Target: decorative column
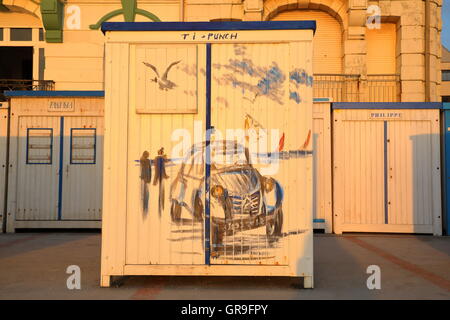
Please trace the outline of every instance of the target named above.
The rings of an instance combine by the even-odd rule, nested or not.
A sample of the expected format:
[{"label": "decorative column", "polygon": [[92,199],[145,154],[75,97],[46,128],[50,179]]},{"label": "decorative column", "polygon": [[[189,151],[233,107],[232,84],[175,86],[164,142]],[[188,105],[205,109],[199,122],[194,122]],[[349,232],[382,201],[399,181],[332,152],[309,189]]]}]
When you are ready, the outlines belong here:
[{"label": "decorative column", "polygon": [[391,1],[387,13],[391,16],[398,16],[400,19],[397,28],[397,73],[400,74],[401,86],[401,102],[416,102],[425,101],[425,18],[424,14],[425,8],[424,1],[419,0],[415,1]]},{"label": "decorative column", "polygon": [[64,11],[63,9],[64,5],[60,1],[56,0],[42,0],[40,4],[42,19],[45,30],[45,38],[47,42],[55,43],[59,43],[63,42],[63,21]]},{"label": "decorative column", "polygon": [[359,96],[356,98],[360,101],[368,101],[367,78],[367,69],[366,65],[367,61],[367,47],[365,37],[366,32],[367,0],[349,0],[347,14],[348,12],[348,26],[344,26],[344,74],[353,74],[360,75]]},{"label": "decorative column", "polygon": [[263,0],[244,0],[244,21],[260,21],[262,20],[263,8]]},{"label": "decorative column", "polygon": [[429,64],[430,70],[430,101],[437,102],[441,101],[440,91],[441,77],[440,64],[442,52],[441,44],[440,35],[442,27],[442,18],[441,16],[442,0],[430,0],[430,28],[429,32],[430,38],[430,49],[429,56],[430,60]]}]

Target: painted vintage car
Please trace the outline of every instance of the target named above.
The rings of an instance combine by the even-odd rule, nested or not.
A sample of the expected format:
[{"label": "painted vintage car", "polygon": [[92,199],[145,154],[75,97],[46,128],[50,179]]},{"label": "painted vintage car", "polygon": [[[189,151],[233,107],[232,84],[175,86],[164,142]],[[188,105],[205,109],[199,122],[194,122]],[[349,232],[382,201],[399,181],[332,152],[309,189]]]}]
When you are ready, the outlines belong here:
[{"label": "painted vintage car", "polygon": [[[283,215],[282,209],[283,193],[281,185],[274,178],[262,176],[250,163],[248,150],[234,141],[223,140],[211,142],[210,149],[210,212],[211,230],[213,245],[222,243],[224,236],[265,226],[267,236],[271,241],[282,235]],[[180,169],[170,188],[171,212],[172,221],[176,223],[182,223],[187,220],[182,218],[185,212],[193,219],[198,222],[202,222],[205,216],[204,195],[206,143],[199,143],[192,146],[185,157]]]}]

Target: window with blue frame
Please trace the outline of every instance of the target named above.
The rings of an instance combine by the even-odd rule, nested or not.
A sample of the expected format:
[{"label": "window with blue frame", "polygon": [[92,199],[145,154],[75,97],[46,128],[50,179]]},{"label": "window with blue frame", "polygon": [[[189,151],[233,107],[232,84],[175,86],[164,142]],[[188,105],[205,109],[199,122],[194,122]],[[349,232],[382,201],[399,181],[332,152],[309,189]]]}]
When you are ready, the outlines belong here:
[{"label": "window with blue frame", "polygon": [[96,128],[71,128],[70,151],[70,164],[96,164]]},{"label": "window with blue frame", "polygon": [[27,164],[52,164],[53,146],[53,128],[27,128],[27,138],[26,161]]}]

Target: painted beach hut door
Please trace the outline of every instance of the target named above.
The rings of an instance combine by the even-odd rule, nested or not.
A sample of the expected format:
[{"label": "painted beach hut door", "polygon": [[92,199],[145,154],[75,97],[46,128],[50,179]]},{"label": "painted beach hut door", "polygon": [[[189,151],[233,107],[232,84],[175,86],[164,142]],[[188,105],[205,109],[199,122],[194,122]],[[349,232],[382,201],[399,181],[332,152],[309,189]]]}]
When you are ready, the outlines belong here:
[{"label": "painted beach hut door", "polygon": [[18,167],[17,184],[21,186],[16,191],[16,221],[101,220],[101,200],[94,188],[102,188],[102,171],[97,167],[102,165],[102,152],[103,138],[103,117],[90,117],[27,116],[19,118]]},{"label": "painted beach hut door", "polygon": [[[133,109],[129,114],[127,206],[126,239],[126,265],[153,264],[246,264],[287,265],[289,256],[288,237],[302,233],[311,222],[303,214],[284,215],[283,212],[308,210],[307,174],[304,170],[294,170],[311,155],[309,142],[312,131],[298,130],[312,126],[305,115],[304,103],[311,102],[311,94],[301,98],[300,91],[302,86],[311,86],[311,79],[303,69],[296,69],[296,61],[305,61],[310,48],[301,43],[235,44],[168,44],[160,45],[138,44],[130,46],[130,67],[131,89],[130,104]],[[296,196],[289,196],[289,185],[294,192]],[[293,126],[293,118],[301,120]]]},{"label": "painted beach hut door", "polygon": [[287,264],[288,250],[286,238],[281,236],[284,230],[283,224],[288,224],[287,217],[282,214],[287,205],[282,198],[287,166],[280,166],[279,155],[284,143],[283,131],[287,126],[288,116],[285,95],[289,95],[289,43],[273,44],[213,44],[211,50],[212,66],[211,97],[211,164],[210,168],[211,240],[211,263],[220,264]]},{"label": "painted beach hut door", "polygon": [[334,231],[338,233],[355,231],[360,232],[380,232],[425,233],[439,234],[441,229],[440,222],[440,177],[439,132],[439,111],[434,109],[399,109],[378,110],[358,109],[335,109],[334,113],[334,195]]}]

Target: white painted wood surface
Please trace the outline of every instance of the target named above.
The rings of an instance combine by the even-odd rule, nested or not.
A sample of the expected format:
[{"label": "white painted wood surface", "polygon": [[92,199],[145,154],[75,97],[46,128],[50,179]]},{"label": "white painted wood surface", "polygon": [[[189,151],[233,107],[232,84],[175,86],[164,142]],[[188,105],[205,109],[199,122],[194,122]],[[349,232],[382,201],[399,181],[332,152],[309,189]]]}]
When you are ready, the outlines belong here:
[{"label": "white painted wood surface", "polygon": [[[8,181],[8,203],[7,232],[14,232],[16,228],[29,228],[58,227],[58,221],[60,227],[65,228],[71,225],[81,226],[83,223],[64,223],[63,221],[97,221],[101,219],[102,165],[103,107],[104,103],[102,98],[70,97],[13,97],[11,101],[9,170]],[[93,165],[87,164],[70,164],[71,146],[71,128],[84,128],[96,126],[97,145],[96,156],[101,161]],[[51,111],[50,104],[53,101],[72,104],[71,111],[59,112]],[[51,164],[27,164],[27,135],[37,135],[36,139],[29,140],[28,147],[28,160],[32,162],[47,162],[43,160],[35,160],[44,157],[51,160]],[[61,117],[64,117],[63,150],[63,167],[60,171]],[[62,198],[60,216],[58,214],[58,201],[60,186],[59,174],[62,174]],[[31,148],[31,141],[36,141],[36,149]],[[86,223],[87,229],[92,227],[96,224]],[[51,139],[43,137],[49,132],[51,133]],[[47,146],[50,141],[52,146]]]},{"label": "white painted wood surface", "polygon": [[[45,117],[33,116],[31,117],[19,117],[18,122],[18,135],[12,135],[11,140],[16,140],[18,145],[18,151],[16,163],[18,167],[17,174],[17,189],[8,193],[16,193],[16,201],[15,220],[56,220],[58,217],[58,197],[60,146],[59,142],[60,118],[48,116]],[[40,134],[41,138],[36,137],[34,143],[31,141],[27,142],[31,137]],[[33,148],[37,146],[45,150],[37,149],[35,152]],[[27,155],[30,162],[40,164],[35,164],[27,163]],[[37,161],[38,157],[42,157],[43,161]],[[41,155],[33,153],[40,150]]]},{"label": "white painted wood surface", "polygon": [[3,231],[3,224],[6,220],[7,214],[4,209],[5,207],[5,198],[6,176],[7,152],[7,145],[8,123],[8,102],[1,102],[0,105],[0,233],[4,232]]},{"label": "white painted wood surface", "polygon": [[322,229],[327,233],[331,233],[333,221],[332,212],[332,186],[331,133],[331,102],[315,102],[313,104],[313,134],[312,139],[314,154],[313,178],[314,182],[313,186],[314,190],[313,195],[313,215],[314,229]]},{"label": "white painted wood surface", "polygon": [[[104,129],[103,122],[103,117],[84,116],[64,117],[64,151],[63,166],[62,213],[61,220],[101,220],[102,202],[103,148],[103,133]],[[78,135],[78,139],[74,136]]]},{"label": "white painted wood surface", "polygon": [[[312,226],[312,139],[306,143],[312,130],[312,82],[300,82],[299,78],[290,78],[295,71],[304,72],[305,81],[312,72],[312,32],[301,30],[287,32],[286,31],[239,31],[241,40],[232,39],[224,46],[219,40],[212,44],[212,90],[211,94],[212,124],[216,129],[245,128],[245,111],[249,111],[267,127],[281,129],[285,135],[282,149],[286,159],[280,159],[280,171],[273,175],[282,182],[284,191],[283,206],[284,220],[282,233],[285,239],[283,246],[268,248],[270,259],[241,252],[241,259],[224,259],[225,254],[211,255],[211,265],[205,265],[204,222],[196,222],[186,209],[181,214],[182,223],[174,223],[171,218],[171,205],[174,200],[192,204],[192,192],[184,196],[177,192],[171,193],[171,186],[176,186],[175,178],[182,176],[190,181],[188,185],[193,186],[191,174],[187,175],[177,160],[186,148],[194,144],[194,139],[183,143],[179,153],[171,153],[181,138],[172,138],[175,129],[183,129],[192,136],[204,137],[206,110],[206,45],[200,36],[182,42],[181,32],[107,32],[105,76],[105,135],[101,286],[110,285],[110,277],[130,274],[201,275],[278,275],[307,277],[306,285],[313,287]],[[167,100],[161,100],[160,107],[163,112],[144,112],[140,105],[146,90],[155,90],[156,83],[150,76],[144,79],[145,89],[140,90],[141,56],[148,46],[182,44],[197,49],[197,69],[173,68],[170,73],[174,80],[187,70],[196,71],[198,112],[169,111]],[[146,183],[149,191],[148,211],[145,208],[144,192],[140,158],[146,160],[145,151],[149,152],[148,160],[155,160],[158,150],[163,147],[167,156],[166,171],[168,177],[163,183],[165,191],[163,197],[158,183]],[[260,78],[242,73],[238,82],[223,83],[230,60],[245,61],[236,51],[237,44],[247,46],[248,57],[262,73]],[[249,102],[256,97],[245,95],[257,92],[247,88],[257,88],[260,81],[271,76],[271,66],[277,66],[284,76],[280,90],[281,104],[273,103],[262,90],[257,105]],[[196,165],[188,172],[201,174],[202,166]],[[281,140],[277,139],[274,151],[280,151]],[[304,156],[295,156],[288,151],[300,151]],[[200,183],[195,190],[205,193],[204,187]],[[264,226],[261,235],[250,230],[253,236],[265,236]],[[159,201],[164,198],[164,207],[160,211]],[[156,165],[152,162],[152,174],[154,179]],[[295,92],[302,98],[296,103]],[[243,80],[248,84],[242,91]],[[255,165],[255,170],[263,169]],[[166,59],[162,64],[171,62]]]},{"label": "white painted wood surface", "polygon": [[442,234],[441,219],[440,149],[439,110],[361,110],[339,109],[333,111],[334,189],[334,233],[341,233],[347,231],[417,233]]}]

